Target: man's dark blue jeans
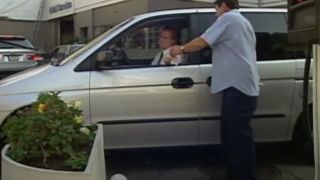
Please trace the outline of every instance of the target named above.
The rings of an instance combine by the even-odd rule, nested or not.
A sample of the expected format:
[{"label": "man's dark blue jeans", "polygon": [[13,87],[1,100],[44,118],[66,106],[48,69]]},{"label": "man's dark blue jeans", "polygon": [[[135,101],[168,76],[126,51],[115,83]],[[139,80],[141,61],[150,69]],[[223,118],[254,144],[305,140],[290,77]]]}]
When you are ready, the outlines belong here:
[{"label": "man's dark blue jeans", "polygon": [[223,97],[221,113],[221,137],[223,149],[226,159],[226,172],[228,176],[236,180],[256,180],[256,160],[255,147],[253,139],[253,132],[250,123],[257,105],[257,96],[249,96],[243,93],[235,88],[231,87],[224,90],[223,93]]}]

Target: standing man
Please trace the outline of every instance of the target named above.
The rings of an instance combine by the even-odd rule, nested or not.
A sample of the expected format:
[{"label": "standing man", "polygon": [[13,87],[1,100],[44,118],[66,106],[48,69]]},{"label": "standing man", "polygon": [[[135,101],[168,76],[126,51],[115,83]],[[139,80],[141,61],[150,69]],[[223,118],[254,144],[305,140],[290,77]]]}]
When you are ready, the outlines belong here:
[{"label": "standing man", "polygon": [[212,47],[212,80],[211,93],[222,93],[223,97],[221,111],[221,140],[226,158],[226,171],[227,179],[242,180],[256,180],[256,159],[254,142],[252,129],[250,123],[257,105],[257,98],[259,94],[259,76],[257,71],[256,54],[255,46],[256,42],[255,34],[252,26],[248,20],[241,15],[238,9],[239,5],[238,0],[216,0],[214,4],[216,9],[217,19],[201,36],[182,46],[175,46],[170,49],[171,56],[198,51],[208,46]]}]

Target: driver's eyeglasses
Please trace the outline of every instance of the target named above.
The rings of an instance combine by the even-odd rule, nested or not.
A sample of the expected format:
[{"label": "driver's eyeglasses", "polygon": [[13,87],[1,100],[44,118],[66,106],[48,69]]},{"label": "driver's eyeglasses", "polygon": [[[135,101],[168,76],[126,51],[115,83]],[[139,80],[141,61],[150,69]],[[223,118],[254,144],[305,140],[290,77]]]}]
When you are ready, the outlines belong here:
[{"label": "driver's eyeglasses", "polygon": [[171,39],[172,39],[172,38],[164,36],[160,36],[159,38],[168,40]]},{"label": "driver's eyeglasses", "polygon": [[173,38],[165,36],[161,36],[158,38],[168,40],[173,40]]}]

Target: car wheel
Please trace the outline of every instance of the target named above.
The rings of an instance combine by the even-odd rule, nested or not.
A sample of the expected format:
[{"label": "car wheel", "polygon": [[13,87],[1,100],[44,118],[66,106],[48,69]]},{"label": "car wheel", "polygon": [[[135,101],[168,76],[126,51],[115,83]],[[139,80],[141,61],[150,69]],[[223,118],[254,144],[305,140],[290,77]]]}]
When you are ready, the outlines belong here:
[{"label": "car wheel", "polygon": [[313,133],[313,114],[312,105],[309,106],[308,116],[309,116],[308,120],[305,120],[303,113],[300,116],[295,128],[294,134],[293,136],[294,150],[299,156],[303,155],[303,161],[308,164],[314,164],[314,152]]}]

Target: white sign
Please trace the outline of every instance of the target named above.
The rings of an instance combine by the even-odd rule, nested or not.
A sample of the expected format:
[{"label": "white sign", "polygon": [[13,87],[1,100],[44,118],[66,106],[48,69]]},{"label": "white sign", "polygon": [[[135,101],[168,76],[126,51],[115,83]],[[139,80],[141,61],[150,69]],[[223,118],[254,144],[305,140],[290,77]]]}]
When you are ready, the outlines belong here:
[{"label": "white sign", "polygon": [[49,14],[52,14],[57,12],[66,10],[72,8],[72,2],[66,2],[64,3],[60,3],[53,6],[50,6],[49,9]]},{"label": "white sign", "polygon": [[47,0],[46,2],[45,15],[44,19],[47,20],[61,17],[71,15],[75,12],[74,11],[75,4],[74,0]]},{"label": "white sign", "polygon": [[120,2],[127,1],[125,0],[47,0],[46,9],[46,15],[44,19],[48,19],[47,20],[61,17],[73,14],[79,12],[88,10],[108,5]]}]

